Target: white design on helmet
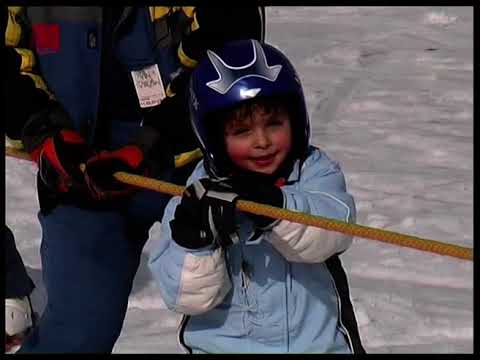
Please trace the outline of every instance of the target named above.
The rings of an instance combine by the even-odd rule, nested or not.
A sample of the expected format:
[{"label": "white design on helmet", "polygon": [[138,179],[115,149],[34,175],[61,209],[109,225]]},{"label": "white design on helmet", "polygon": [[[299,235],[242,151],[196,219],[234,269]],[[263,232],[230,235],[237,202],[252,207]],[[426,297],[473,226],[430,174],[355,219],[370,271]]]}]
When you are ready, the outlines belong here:
[{"label": "white design on helmet", "polygon": [[251,62],[243,66],[234,67],[227,64],[214,52],[210,50],[207,50],[207,54],[219,77],[218,79],[206,83],[206,85],[222,95],[229,91],[232,86],[237,82],[242,79],[250,76],[263,78],[269,81],[274,82],[277,78],[279,73],[282,68],[282,65],[278,65],[268,66],[265,54],[259,42],[255,40],[251,40],[253,48],[253,58]]}]

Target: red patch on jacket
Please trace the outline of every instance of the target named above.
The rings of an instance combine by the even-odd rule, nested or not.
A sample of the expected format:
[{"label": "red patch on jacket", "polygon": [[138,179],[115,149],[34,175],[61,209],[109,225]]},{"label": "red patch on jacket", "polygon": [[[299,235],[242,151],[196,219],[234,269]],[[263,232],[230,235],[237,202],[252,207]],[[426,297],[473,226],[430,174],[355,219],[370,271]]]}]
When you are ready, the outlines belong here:
[{"label": "red patch on jacket", "polygon": [[36,24],[32,26],[33,33],[33,37],[34,45],[36,49],[39,54],[45,54],[58,52],[60,48],[60,28],[58,24]]}]

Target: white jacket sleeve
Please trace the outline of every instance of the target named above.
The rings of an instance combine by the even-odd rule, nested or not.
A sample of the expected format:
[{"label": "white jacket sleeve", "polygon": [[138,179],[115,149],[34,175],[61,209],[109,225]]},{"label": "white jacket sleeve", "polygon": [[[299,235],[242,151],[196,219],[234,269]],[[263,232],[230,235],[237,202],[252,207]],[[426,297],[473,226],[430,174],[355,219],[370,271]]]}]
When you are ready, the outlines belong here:
[{"label": "white jacket sleeve", "polygon": [[[282,186],[285,198],[285,208],[296,211],[354,223],[356,215],[354,202],[352,196],[347,193],[344,177],[337,163],[333,162],[323,155],[322,161],[318,160],[302,173],[301,181],[293,186]],[[300,224],[282,220],[269,232],[265,234],[266,238],[289,262],[318,263],[325,261],[334,254],[345,251],[352,244],[352,237],[341,233],[327,230],[317,227]]]},{"label": "white jacket sleeve", "polygon": [[190,253],[185,256],[177,297],[176,311],[181,313],[193,315],[207,312],[219,304],[224,298],[231,288],[231,284],[227,272],[222,249],[218,247],[210,256],[196,256]]},{"label": "white jacket sleeve", "polygon": [[195,315],[208,311],[218,305],[232,288],[226,267],[223,251],[221,248],[212,249],[211,247],[195,250],[186,249],[176,244],[172,238],[169,223],[173,216],[175,208],[179,201],[178,197],[172,198],[166,208],[161,227],[161,238],[157,247],[150,256],[149,265],[152,274],[159,286],[160,292],[167,307],[171,310],[182,314]]}]

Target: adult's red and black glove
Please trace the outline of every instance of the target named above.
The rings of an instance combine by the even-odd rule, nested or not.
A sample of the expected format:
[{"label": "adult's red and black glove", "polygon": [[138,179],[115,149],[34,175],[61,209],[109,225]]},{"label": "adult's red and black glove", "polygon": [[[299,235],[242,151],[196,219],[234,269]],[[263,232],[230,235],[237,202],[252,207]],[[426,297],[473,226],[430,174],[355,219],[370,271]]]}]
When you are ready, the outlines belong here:
[{"label": "adult's red and black glove", "polygon": [[142,151],[138,146],[132,145],[127,145],[115,151],[103,151],[89,159],[86,164],[85,173],[85,180],[92,196],[98,200],[106,200],[128,195],[136,191],[135,187],[121,182],[115,179],[113,174],[120,171],[138,174],[147,175],[144,159],[144,155]]},{"label": "adult's red and black glove", "polygon": [[86,143],[83,137],[78,133],[70,128],[70,118],[64,109],[57,102],[52,102],[41,111],[31,116],[24,128],[22,134],[22,141],[26,151],[29,152],[33,160],[38,164],[40,180],[49,188],[53,191],[59,193],[72,193],[86,194],[86,189],[83,174],[80,168],[80,164],[84,163],[94,152]]},{"label": "adult's red and black glove", "polygon": [[59,192],[65,193],[71,191],[78,191],[82,192],[85,185],[82,172],[79,166],[93,153],[86,145],[84,139],[75,131],[63,129],[56,134],[47,138],[44,142],[31,153],[31,158],[38,163],[40,179],[49,187]]},{"label": "adult's red and black glove", "polygon": [[133,141],[129,144],[114,151],[103,151],[92,157],[86,162],[85,173],[85,180],[92,196],[98,200],[107,200],[127,196],[137,192],[138,188],[115,179],[114,174],[117,172],[126,172],[149,177],[157,177],[162,174],[172,171],[174,167],[174,156],[169,147],[169,143],[163,139],[158,131],[148,126],[142,126]]}]

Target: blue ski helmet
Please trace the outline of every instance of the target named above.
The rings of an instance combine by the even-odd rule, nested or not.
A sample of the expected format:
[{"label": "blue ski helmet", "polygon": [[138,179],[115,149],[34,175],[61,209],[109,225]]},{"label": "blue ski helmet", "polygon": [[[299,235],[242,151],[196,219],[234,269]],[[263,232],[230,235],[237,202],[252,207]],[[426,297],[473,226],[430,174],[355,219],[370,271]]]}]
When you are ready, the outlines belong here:
[{"label": "blue ski helmet", "polygon": [[207,55],[193,71],[189,86],[189,100],[190,114],[192,126],[200,143],[206,169],[211,176],[218,177],[227,176],[230,171],[223,144],[223,135],[212,136],[212,114],[219,111],[234,108],[246,101],[261,97],[282,97],[287,99],[287,106],[293,110],[293,114],[290,112],[294,157],[302,159],[306,156],[309,144],[310,132],[310,125],[301,83],[299,78],[292,64],[281,51],[266,43],[261,43],[256,40],[241,40],[228,43],[220,49],[207,50]]}]

